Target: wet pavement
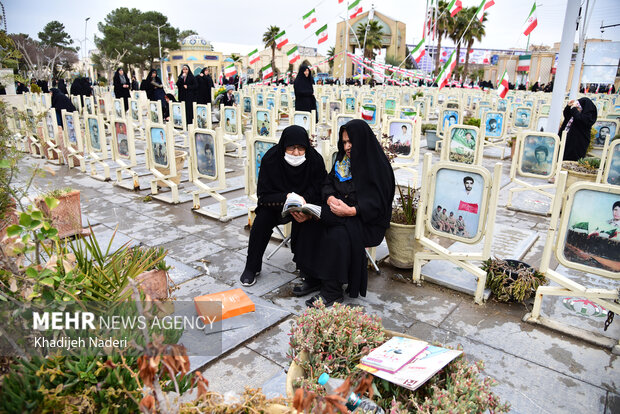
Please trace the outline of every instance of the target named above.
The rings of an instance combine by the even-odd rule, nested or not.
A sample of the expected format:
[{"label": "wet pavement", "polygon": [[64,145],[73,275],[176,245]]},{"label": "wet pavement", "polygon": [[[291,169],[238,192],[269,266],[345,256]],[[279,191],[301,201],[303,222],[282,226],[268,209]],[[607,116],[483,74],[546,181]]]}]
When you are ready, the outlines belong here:
[{"label": "wet pavement", "polygon": [[[84,224],[90,222],[100,241],[107,241],[116,229],[115,246],[126,242],[167,248],[172,269],[170,275],[175,287],[171,297],[177,300],[190,300],[197,296],[239,287],[243,288],[257,304],[257,314],[239,323],[243,329],[234,329],[224,335],[224,353],[216,357],[192,358],[192,368],[204,371],[212,389],[218,391],[241,390],[243,386],[263,387],[272,396],[284,391],[284,376],[291,360],[287,358],[288,338],[293,318],[304,310],[307,297],[297,298],[292,295],[292,288],[298,281],[288,248],[281,248],[270,260],[265,260],[257,285],[247,288],[241,286],[239,280],[245,261],[249,232],[245,215],[225,223],[194,213],[190,203],[172,205],[157,200],[145,201],[150,189],[134,192],[90,177],[78,170],[26,157],[23,165],[40,164],[54,172],[36,180],[38,192],[69,186],[80,190]],[[531,304],[499,303],[491,297],[484,305],[474,304],[473,296],[426,281],[419,286],[411,284],[411,271],[397,269],[380,259],[381,275],[369,270],[368,297],[344,300],[346,304],[361,306],[368,312],[380,315],[386,328],[449,345],[462,345],[469,360],[485,360],[484,374],[497,380],[496,393],[518,413],[616,413],[620,412],[620,357],[603,348],[522,321],[523,316],[531,310]],[[507,258],[519,258],[534,266],[540,265],[549,219],[545,216],[512,211],[505,208],[505,192],[501,192],[492,254]],[[569,311],[559,300],[543,304],[543,314],[565,319],[570,323],[603,333],[603,320]],[[243,176],[242,159],[226,157],[227,178]],[[431,278],[433,273],[451,274],[459,269],[445,262],[431,262],[428,266],[436,271],[421,272]],[[605,335],[620,338],[620,321],[616,321]],[[508,184],[509,160],[504,160],[502,191]],[[245,196],[242,188],[225,194],[228,199]],[[498,159],[485,158],[483,165],[491,170]],[[278,241],[273,239],[266,251],[267,255],[277,247]],[[202,207],[215,203],[211,198],[201,199]],[[441,245],[453,244],[444,240]]]}]

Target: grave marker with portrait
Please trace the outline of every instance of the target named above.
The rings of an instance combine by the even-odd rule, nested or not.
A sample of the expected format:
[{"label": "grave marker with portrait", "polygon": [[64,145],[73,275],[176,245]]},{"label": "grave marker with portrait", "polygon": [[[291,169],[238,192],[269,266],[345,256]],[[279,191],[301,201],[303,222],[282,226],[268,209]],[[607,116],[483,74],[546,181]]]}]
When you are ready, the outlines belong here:
[{"label": "grave marker with portrait", "polygon": [[121,119],[121,120],[125,119],[125,116],[124,103],[122,99],[118,98],[113,100],[113,119]]},{"label": "grave marker with portrait", "polygon": [[347,114],[353,114],[357,113],[358,108],[357,107],[357,101],[356,97],[352,96],[345,96],[344,100],[345,102],[345,108],[344,113]]},{"label": "grave marker with portrait", "polygon": [[602,182],[613,185],[618,186],[620,185],[620,140],[617,139],[612,141],[609,147]]},{"label": "grave marker with portrait", "polygon": [[293,111],[292,125],[296,125],[301,126],[307,131],[309,136],[316,135],[316,131],[315,116],[313,112],[299,111]]},{"label": "grave marker with portrait", "polygon": [[185,102],[169,102],[170,110],[170,121],[172,122],[174,129],[180,130],[185,132],[187,128],[186,119]]},{"label": "grave marker with portrait", "polygon": [[481,119],[481,128],[483,125],[483,138],[493,141],[501,140],[505,133],[506,127],[505,116],[505,112],[495,111],[486,111]]},{"label": "grave marker with portrait", "polygon": [[206,104],[198,104],[194,102],[194,117],[193,124],[194,128],[199,129],[212,129],[211,105],[210,103]]},{"label": "grave marker with portrait", "polygon": [[130,99],[129,102],[130,111],[130,115],[131,123],[132,121],[134,127],[140,127],[141,123],[141,119],[142,109],[140,105],[139,100],[135,99]]},{"label": "grave marker with portrait", "polygon": [[467,164],[474,164],[479,165],[482,158],[481,152],[482,148],[479,137],[479,128],[472,126],[458,124],[450,127],[444,137],[442,147],[441,160]]},{"label": "grave marker with portrait", "polygon": [[123,180],[123,171],[126,171],[132,178],[134,189],[139,189],[140,185],[137,173],[131,169],[137,165],[136,156],[134,132],[129,120],[125,120],[115,119],[112,123],[112,159],[120,166],[116,170],[117,180],[115,184],[120,185]]},{"label": "grave marker with portrait", "polygon": [[248,156],[249,164],[248,172],[249,176],[248,179],[249,187],[246,192],[251,198],[256,198],[257,184],[262,159],[267,151],[277,144],[278,140],[274,137],[252,135],[248,142]]},{"label": "grave marker with portrait", "polygon": [[59,165],[64,163],[61,147],[61,143],[63,140],[58,131],[58,127],[55,109],[52,108],[45,112],[43,134],[47,149],[47,156],[48,160],[55,160]]},{"label": "grave marker with portrait", "polygon": [[148,106],[148,122],[153,123],[163,123],[163,119],[161,106],[161,102],[159,100],[157,101],[149,101]]},{"label": "grave marker with portrait", "polygon": [[516,129],[521,130],[531,129],[532,121],[532,108],[525,106],[520,106],[515,108],[514,112],[513,121],[513,125]]},{"label": "grave marker with portrait", "polygon": [[94,98],[90,96],[84,96],[84,109],[83,114],[86,115],[93,115],[95,114],[94,109]]},{"label": "grave marker with portrait", "polygon": [[602,148],[607,144],[609,144],[610,140],[614,138],[618,132],[619,121],[610,119],[598,119],[595,123],[593,127],[596,131],[595,137],[593,141],[593,146],[598,148]]},{"label": "grave marker with portrait", "polygon": [[451,109],[445,108],[440,111],[439,120],[437,128],[437,134],[441,137],[445,133],[450,126],[455,125],[460,123],[461,115],[458,109]]},{"label": "grave marker with portrait", "polygon": [[79,111],[69,112],[63,109],[61,113],[64,125],[63,131],[64,145],[68,152],[67,157],[67,161],[70,168],[75,168],[75,159],[77,159],[83,173],[85,170],[85,161],[83,156],[84,152],[84,146],[81,132]]},{"label": "grave marker with portrait", "polygon": [[[108,159],[108,149],[104,123],[102,115],[87,115],[85,119],[86,131],[86,137],[85,141],[86,145],[86,150],[89,154],[91,159],[90,163],[91,169],[91,175],[96,178],[102,179],[108,181],[110,177],[109,165],[104,161]],[[103,175],[99,175],[96,168],[97,165],[101,166],[104,170]]]},{"label": "grave marker with portrait", "polygon": [[387,122],[387,133],[389,141],[389,147],[390,151],[396,154],[399,158],[408,159],[414,159],[417,165],[419,142],[419,137],[416,133],[415,125],[415,121],[404,119],[392,119]]},{"label": "grave marker with portrait", "polygon": [[273,117],[273,112],[265,109],[256,109],[253,114],[253,134],[258,136],[275,138],[275,133],[276,129],[274,115]]}]

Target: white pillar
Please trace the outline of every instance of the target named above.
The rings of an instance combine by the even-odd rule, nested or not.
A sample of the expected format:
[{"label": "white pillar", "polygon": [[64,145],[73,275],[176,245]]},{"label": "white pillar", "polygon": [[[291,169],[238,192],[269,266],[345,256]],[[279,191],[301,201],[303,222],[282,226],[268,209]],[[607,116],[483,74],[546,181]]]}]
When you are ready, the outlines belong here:
[{"label": "white pillar", "polygon": [[568,0],[566,8],[558,65],[554,83],[551,106],[547,125],[548,131],[557,131],[559,128],[563,107],[570,67],[570,63],[576,30],[576,25],[580,4],[580,0]]}]

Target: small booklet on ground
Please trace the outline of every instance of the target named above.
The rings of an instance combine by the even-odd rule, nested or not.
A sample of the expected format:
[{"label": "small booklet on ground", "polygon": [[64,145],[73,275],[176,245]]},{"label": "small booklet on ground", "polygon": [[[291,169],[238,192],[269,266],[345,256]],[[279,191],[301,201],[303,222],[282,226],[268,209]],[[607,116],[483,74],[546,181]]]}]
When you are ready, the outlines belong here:
[{"label": "small booklet on ground", "polygon": [[401,337],[393,337],[361,359],[362,364],[393,373],[397,371],[406,364],[413,360],[419,355],[428,347],[428,343],[424,341]]},{"label": "small booklet on ground", "polygon": [[461,351],[448,349],[431,345],[429,345],[417,358],[405,365],[395,373],[392,373],[363,364],[358,364],[357,367],[372,374],[377,377],[414,391],[454,359],[463,353]]},{"label": "small booklet on ground", "polygon": [[300,212],[314,216],[319,219],[321,215],[321,207],[317,205],[308,203],[304,203],[303,198],[299,195],[295,193],[291,193],[289,197],[288,196],[286,200],[282,212],[282,217],[284,217],[292,212]]}]

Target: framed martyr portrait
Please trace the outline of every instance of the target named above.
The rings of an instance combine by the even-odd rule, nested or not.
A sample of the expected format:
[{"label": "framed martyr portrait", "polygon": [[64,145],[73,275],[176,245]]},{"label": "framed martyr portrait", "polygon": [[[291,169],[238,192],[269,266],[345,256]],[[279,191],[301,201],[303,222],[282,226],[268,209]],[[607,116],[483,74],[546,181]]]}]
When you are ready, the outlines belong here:
[{"label": "framed martyr portrait", "polygon": [[431,183],[430,196],[428,200],[425,222],[428,230],[434,234],[470,244],[476,243],[483,237],[486,218],[491,181],[491,175],[485,167],[450,163],[444,161],[434,165],[431,171]]},{"label": "framed martyr portrait", "polygon": [[558,261],[567,267],[595,274],[614,279],[620,279],[620,187],[603,184],[597,184],[580,182],[573,185],[566,191],[556,248],[556,254]]}]

